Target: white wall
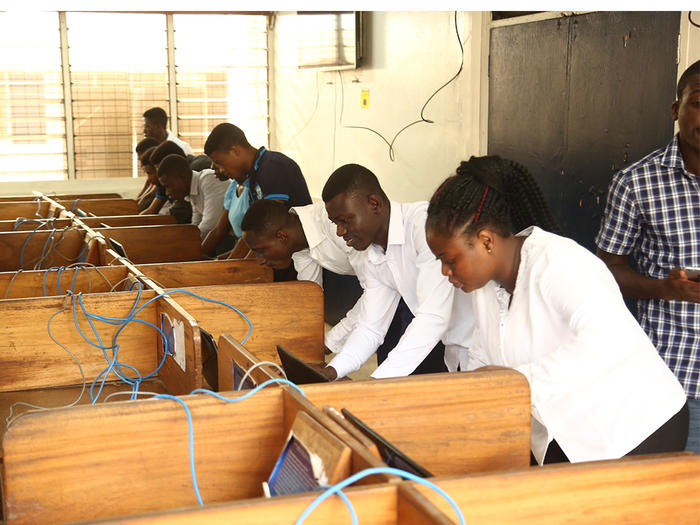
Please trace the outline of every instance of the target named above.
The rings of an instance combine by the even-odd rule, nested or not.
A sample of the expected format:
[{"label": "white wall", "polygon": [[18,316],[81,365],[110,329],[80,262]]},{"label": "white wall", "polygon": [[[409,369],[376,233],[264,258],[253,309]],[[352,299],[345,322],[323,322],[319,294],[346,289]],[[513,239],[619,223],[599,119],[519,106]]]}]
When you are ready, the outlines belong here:
[{"label": "white wall", "polygon": [[73,193],[118,193],[125,198],[135,198],[145,183],[145,177],[138,178],[113,178],[78,180],[46,181],[35,181],[4,183],[0,183],[0,195],[30,195],[33,189],[47,193],[51,192],[68,194]]},{"label": "white wall", "polygon": [[[700,59],[700,28],[691,25],[688,18],[688,12],[684,11],[681,14],[681,23],[679,48],[679,61],[678,78],[691,64]],[[700,25],[700,10],[691,12],[693,22]]]},{"label": "white wall", "polygon": [[[453,12],[374,12],[365,14],[365,55],[360,69],[342,72],[342,89],[339,72],[320,72],[297,69],[294,15],[280,14],[275,23],[275,51],[271,92],[271,147],[287,154],[298,162],[306,178],[312,196],[319,197],[324,183],[335,168],[347,163],[359,163],[374,171],[390,198],[402,201],[427,199],[442,180],[453,172],[459,161],[478,151],[478,93],[476,103],[473,91],[478,91],[479,68],[474,65],[472,42],[479,44],[480,34],[471,35],[474,16],[469,13],[457,13],[457,23],[462,40],[466,40],[463,71],[457,79],[434,97],[424,115],[435,124],[419,123],[402,133],[394,143],[395,161],[389,159],[388,147],[381,138],[366,130],[348,129],[348,125],[366,126],[375,129],[390,141],[404,125],[419,119],[420,109],[431,94],[457,72],[461,56],[455,32]],[[360,102],[362,88],[370,91],[370,109],[361,109]]]}]

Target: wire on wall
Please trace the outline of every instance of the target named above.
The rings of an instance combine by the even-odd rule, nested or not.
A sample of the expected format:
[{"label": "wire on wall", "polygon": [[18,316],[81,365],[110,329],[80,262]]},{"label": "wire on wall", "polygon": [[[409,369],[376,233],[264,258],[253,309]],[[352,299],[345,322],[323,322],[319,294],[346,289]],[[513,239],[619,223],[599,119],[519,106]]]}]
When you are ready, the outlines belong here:
[{"label": "wire on wall", "polygon": [[422,107],[420,113],[420,118],[406,125],[399,130],[390,141],[377,131],[371,128],[363,126],[346,125],[342,125],[342,121],[344,104],[344,91],[341,72],[338,71],[341,89],[341,110],[340,123],[343,128],[354,129],[363,129],[372,132],[381,138],[387,145],[389,149],[389,158],[392,162],[395,161],[395,156],[394,145],[397,139],[404,131],[417,124],[423,123],[434,124],[435,122],[425,117],[425,111],[428,105],[437,94],[455,80],[461,73],[463,69],[464,59],[464,43],[469,40],[471,34],[467,37],[463,43],[460,36],[457,23],[457,10],[454,13],[454,24],[457,41],[459,45],[461,57],[459,68],[453,76],[430,95]]}]

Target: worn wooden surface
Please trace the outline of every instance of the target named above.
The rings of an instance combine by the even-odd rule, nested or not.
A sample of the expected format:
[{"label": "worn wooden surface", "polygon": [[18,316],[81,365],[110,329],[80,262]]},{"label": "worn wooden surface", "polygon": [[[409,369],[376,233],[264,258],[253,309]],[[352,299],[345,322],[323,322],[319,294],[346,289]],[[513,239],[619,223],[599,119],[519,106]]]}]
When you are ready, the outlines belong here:
[{"label": "worn wooden surface", "polygon": [[224,285],[193,287],[187,289],[206,298],[225,302],[238,309],[249,318],[253,326],[251,336],[243,342],[250,326],[239,314],[222,305],[204,301],[181,293],[174,294],[173,298],[197,319],[199,325],[213,335],[216,341],[223,333],[229,333],[258,359],[280,363],[275,346],[280,344],[306,361],[322,361],[324,344],[323,295],[321,288],[309,281]]},{"label": "worn wooden surface", "polygon": [[520,374],[512,370],[492,370],[481,372],[470,372],[423,375],[392,379],[338,382],[327,384],[304,385],[304,390],[311,401],[318,406],[330,405],[338,410],[346,408],[389,441],[436,476],[529,466],[530,448],[530,394],[527,380]]},{"label": "worn wooden surface", "polygon": [[[11,391],[79,384],[82,378],[76,363],[67,352],[52,341],[47,330],[49,317],[65,306],[69,308],[54,317],[51,323],[51,331],[55,338],[73,352],[81,363],[87,380],[91,381],[108,365],[102,350],[91,345],[82,338],[75,325],[71,301],[66,297],[50,297],[46,298],[10,299],[2,302],[3,321],[5,325],[0,343],[0,391]],[[136,367],[144,375],[154,370],[156,366],[156,343],[158,334],[153,328],[133,321],[119,334],[119,361]],[[90,294],[82,298],[86,311],[103,316],[122,317],[127,315],[136,299],[137,291],[102,294]],[[109,346],[118,327],[99,322],[94,322],[104,345]],[[78,325],[85,336],[96,342],[96,337],[80,308],[76,302]],[[137,317],[152,323],[156,322],[156,305],[152,303],[143,309]],[[140,305],[153,296],[153,292],[142,292]],[[117,379],[112,372],[108,378]]]},{"label": "worn wooden surface", "polygon": [[[106,228],[94,228],[94,232],[102,234],[106,238],[112,238],[122,244],[130,261],[137,264],[190,261],[202,259],[201,248],[201,238],[199,229],[194,225],[177,224],[172,225],[137,226]],[[100,259],[102,265],[110,264],[109,258]]]},{"label": "worn wooden surface", "polygon": [[[116,403],[28,414],[10,427],[4,438],[4,482],[6,517],[7,523],[58,523],[118,516],[197,505],[191,479],[187,419],[183,407],[175,401],[165,399]],[[262,496],[261,482],[268,478],[290,428],[288,421],[301,410],[320,420],[326,417],[309,404],[300,403],[283,389],[272,387],[238,403],[227,403],[206,395],[184,396],[193,418],[195,465],[201,495],[206,504]],[[377,477],[377,482],[385,482],[387,477]]]},{"label": "worn wooden surface", "polygon": [[[294,495],[292,496],[279,496],[265,501],[254,499],[231,503],[208,505],[203,508],[191,508],[119,519],[109,520],[108,523],[132,524],[207,525],[213,523],[230,523],[238,525],[291,525],[313,501],[317,495]],[[395,485],[386,484],[380,486],[344,489],[344,492],[350,500],[357,514],[359,523],[363,525],[409,525],[399,519],[397,489]],[[337,495],[329,498],[314,510],[304,522],[308,525],[348,525],[352,524],[348,508]],[[414,521],[414,525],[432,525],[429,521],[418,522]]]},{"label": "worn wooden surface", "polygon": [[[45,220],[43,219],[36,218],[36,220],[33,219],[21,221],[5,219],[6,220],[0,220],[0,232],[23,231],[29,231],[33,230],[39,226],[40,222],[36,222]],[[63,228],[71,226],[72,222],[69,218],[63,218],[61,219],[53,219],[52,225],[53,224],[55,228]],[[44,228],[49,229],[45,226]],[[0,208],[2,208],[1,203]]]},{"label": "worn wooden surface", "polygon": [[68,211],[72,211],[78,215],[78,208],[87,214],[93,214],[97,216],[132,215],[138,215],[139,211],[137,202],[133,199],[128,199],[118,198],[116,199],[80,199],[64,200],[59,203]]},{"label": "worn wooden surface", "polygon": [[30,199],[25,201],[13,201],[0,203],[0,219],[5,220],[14,220],[19,217],[30,218],[39,218],[46,217],[49,210],[49,203],[45,201],[39,202]]},{"label": "worn wooden surface", "polygon": [[175,218],[170,215],[112,215],[110,216],[88,217],[81,217],[80,220],[89,227],[96,228],[100,227],[103,223],[111,227],[161,225],[176,224]]},{"label": "worn wooden surface", "polygon": [[[619,460],[534,467],[508,472],[481,474],[458,479],[433,480],[452,497],[463,511],[468,525],[514,524],[552,525],[565,523],[569,525],[632,524],[694,524],[700,523],[700,456],[689,453],[641,456]],[[437,494],[422,486],[415,487],[446,514],[450,512],[447,503]]]},{"label": "worn wooden surface", "polygon": [[0,232],[0,271],[14,271],[20,269],[20,263],[22,262],[24,269],[32,269],[42,256],[42,252],[48,254],[42,265],[42,268],[65,265],[75,262],[84,246],[84,232],[74,229],[64,229],[51,230],[43,228],[35,232],[28,231],[8,232]]},{"label": "worn wooden surface", "polygon": [[90,267],[73,268],[63,269],[59,275],[58,270],[44,270],[16,272],[0,272],[0,299],[13,298],[26,298],[59,295],[59,283],[61,294],[65,294],[67,290],[71,290],[75,293],[89,293],[108,292],[128,275],[127,268],[114,266],[112,267],[101,267],[97,269]]},{"label": "worn wooden surface", "polygon": [[273,281],[273,274],[271,269],[257,264],[254,260],[212,260],[210,261],[190,261],[171,263],[138,264],[137,268],[146,275],[167,288],[175,288],[193,286],[231,284],[256,283],[269,283]]},{"label": "worn wooden surface", "polygon": [[[58,194],[48,193],[47,196],[48,197],[59,202],[66,200],[73,200],[77,198],[86,199],[108,199],[121,198],[121,195],[117,193],[69,194]],[[0,197],[0,202],[31,201],[39,196],[35,194],[33,195],[7,196]]]}]

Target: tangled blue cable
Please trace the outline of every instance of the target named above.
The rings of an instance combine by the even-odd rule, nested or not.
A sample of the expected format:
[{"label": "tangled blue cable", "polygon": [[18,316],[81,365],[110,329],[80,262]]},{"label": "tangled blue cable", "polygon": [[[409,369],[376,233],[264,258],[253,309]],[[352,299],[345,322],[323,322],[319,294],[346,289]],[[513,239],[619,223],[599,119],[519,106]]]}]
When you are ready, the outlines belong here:
[{"label": "tangled blue cable", "polygon": [[[29,242],[35,233],[46,225],[48,223],[45,221],[41,221],[39,225],[31,231],[24,243],[20,252],[20,269],[24,270],[24,253],[27,246]],[[55,229],[52,229],[52,235],[55,231]],[[44,249],[45,251],[46,245],[45,243]]]},{"label": "tangled blue cable", "polygon": [[[300,525],[311,513],[321,503],[330,496],[337,493],[343,488],[361,479],[370,475],[386,473],[396,475],[423,485],[429,487],[443,497],[448,502],[455,512],[461,525],[467,524],[459,507],[453,499],[441,488],[437,485],[425,479],[403,470],[390,467],[374,467],[365,469],[350,476],[344,480],[327,489],[322,493],[306,508],[295,522],[295,525]],[[353,518],[353,525],[358,524],[356,514]]]},{"label": "tangled blue cable", "polygon": [[[182,405],[185,410],[187,416],[188,424],[190,467],[193,486],[197,500],[200,506],[204,505],[199,489],[195,469],[194,448],[193,425],[190,409],[182,399],[168,394],[158,394],[151,399],[156,399],[160,398],[173,400]],[[306,397],[303,391],[295,384],[285,379],[278,378],[274,378],[264,382],[244,395],[236,398],[228,398],[210,390],[204,389],[195,389],[190,394],[204,393],[226,402],[231,403],[239,402],[247,399],[265,387],[271,384],[276,383],[288,384],[300,392],[302,396]]]},{"label": "tangled blue cable", "polygon": [[[251,321],[240,310],[229,304],[217,300],[205,298],[187,290],[172,290],[156,295],[137,308],[143,287],[140,281],[135,281],[138,286],[138,292],[135,302],[126,317],[109,317],[88,313],[82,302],[82,293],[73,296],[73,309],[74,321],[76,328],[82,337],[91,345],[102,350],[108,365],[94,380],[90,389],[90,396],[93,404],[99,399],[108,375],[113,371],[122,381],[132,386],[133,392],[131,399],[135,399],[141,382],[157,374],[163,365],[169,352],[167,337],[159,326],[134,317],[150,303],[162,297],[176,293],[184,293],[205,301],[223,305],[233,310],[246,320],[249,326],[249,331],[241,342],[244,343],[251,335],[253,328]],[[157,368],[146,376],[142,376],[137,369],[129,365],[118,362],[118,348],[117,339],[122,330],[132,321],[148,325],[156,329],[162,335],[164,348],[163,357]],[[106,323],[119,326],[113,337],[111,346],[104,345],[92,321],[92,319]],[[80,307],[97,339],[97,344],[84,335],[78,324],[75,297],[77,297]],[[122,366],[135,372],[136,377],[129,377],[122,370]],[[94,395],[94,388],[99,380],[100,385],[97,395]],[[110,359],[107,354],[108,349],[112,351],[112,358]]]}]

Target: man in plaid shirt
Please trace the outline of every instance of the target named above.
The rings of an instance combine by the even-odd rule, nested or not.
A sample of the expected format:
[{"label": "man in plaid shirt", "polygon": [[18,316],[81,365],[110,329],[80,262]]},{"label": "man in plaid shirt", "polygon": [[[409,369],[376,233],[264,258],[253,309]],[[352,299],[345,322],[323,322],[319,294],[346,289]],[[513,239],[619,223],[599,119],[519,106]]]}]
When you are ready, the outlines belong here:
[{"label": "man in plaid shirt", "polygon": [[[598,254],[611,270],[625,296],[637,299],[637,318],[665,361],[685,388],[690,412],[690,424],[687,449],[700,454],[700,285],[699,278],[690,269],[700,269],[700,60],[683,72],[677,87],[677,99],[672,105],[672,117],[678,121],[679,132],[669,144],[617,173],[611,182],[605,211],[597,238]],[[627,264],[630,253],[634,262],[634,269]]]}]

